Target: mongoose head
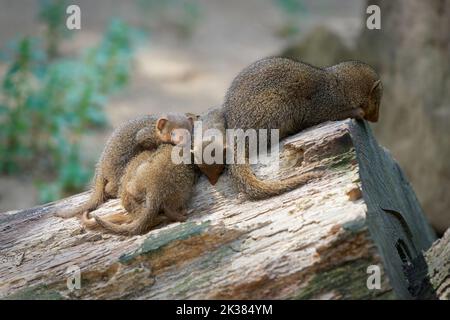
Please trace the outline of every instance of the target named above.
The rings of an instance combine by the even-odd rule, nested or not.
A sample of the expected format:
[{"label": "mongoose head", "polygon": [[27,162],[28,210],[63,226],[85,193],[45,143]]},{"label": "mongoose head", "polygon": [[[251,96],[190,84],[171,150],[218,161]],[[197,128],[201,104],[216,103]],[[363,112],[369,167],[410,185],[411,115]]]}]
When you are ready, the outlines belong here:
[{"label": "mongoose head", "polygon": [[347,61],[349,62],[344,62],[330,68],[337,76],[340,84],[352,108],[357,109],[361,117],[368,121],[377,122],[379,117],[379,112],[383,88],[379,76],[372,67],[364,63],[356,61]]},{"label": "mongoose head", "polygon": [[[226,147],[222,141],[218,140],[212,140],[208,137],[203,137],[203,142],[200,150],[198,145],[194,147],[192,151],[195,162],[200,171],[206,176],[208,180],[212,185],[216,184],[223,171],[225,167],[226,155]],[[212,160],[217,161],[209,164],[205,161],[203,152],[210,150],[211,154]],[[222,156],[218,155],[219,159],[216,158],[216,150],[222,151]]]},{"label": "mongoose head", "polygon": [[376,122],[378,121],[379,115],[379,111],[380,107],[383,88],[382,85],[381,80],[376,80],[378,81],[375,81],[371,90],[367,104],[363,109],[365,113],[365,117],[364,118],[369,121]]},{"label": "mongoose head", "polygon": [[169,113],[162,116],[157,120],[156,125],[156,133],[160,140],[165,143],[170,143],[176,145],[181,145],[190,142],[190,135],[192,134],[194,123],[197,117],[194,115],[189,113],[185,114]]},{"label": "mongoose head", "polygon": [[211,185],[215,185],[217,182],[223,171],[226,165],[222,164],[198,164],[198,167],[202,173],[206,176]]}]

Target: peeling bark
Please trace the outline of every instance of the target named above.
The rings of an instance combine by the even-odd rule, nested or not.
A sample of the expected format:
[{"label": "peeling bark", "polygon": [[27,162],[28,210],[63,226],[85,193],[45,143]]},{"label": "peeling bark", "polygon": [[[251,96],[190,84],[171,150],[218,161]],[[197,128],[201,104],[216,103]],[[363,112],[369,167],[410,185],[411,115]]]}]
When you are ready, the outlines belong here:
[{"label": "peeling bark", "polygon": [[425,258],[427,265],[428,277],[433,291],[436,295],[436,297],[442,300],[450,300],[450,229],[448,229],[442,238],[436,241],[430,249],[425,254]]},{"label": "peeling bark", "polygon": [[[396,246],[402,238],[412,259],[430,246],[434,238],[412,190],[398,167],[387,152],[378,146],[366,123],[347,120],[319,125],[284,140],[279,171],[272,165],[255,168],[255,172],[262,178],[283,178],[314,169],[326,170],[325,176],[293,191],[262,201],[248,201],[234,191],[226,172],[215,186],[211,186],[204,177],[200,178],[190,205],[188,222],[167,224],[142,236],[125,237],[84,230],[77,219],[61,219],[53,216],[56,207],[77,205],[87,199],[86,193],[33,209],[0,214],[0,280],[0,297],[16,299],[172,299],[356,299],[413,298],[402,268],[403,261]],[[369,290],[367,286],[367,268],[371,265],[379,265],[381,272],[381,288]],[[81,289],[70,291],[67,286],[67,268],[77,266],[81,271]],[[118,200],[110,200],[95,212],[100,215],[124,211]],[[385,213],[383,209],[392,210],[400,214]],[[389,202],[382,201],[387,194]]]}]

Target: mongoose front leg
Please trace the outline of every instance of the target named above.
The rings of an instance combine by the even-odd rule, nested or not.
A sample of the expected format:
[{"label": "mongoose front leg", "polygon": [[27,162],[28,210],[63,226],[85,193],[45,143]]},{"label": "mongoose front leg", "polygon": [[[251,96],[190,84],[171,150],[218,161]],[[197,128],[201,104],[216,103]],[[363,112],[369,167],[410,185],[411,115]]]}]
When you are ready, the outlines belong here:
[{"label": "mongoose front leg", "polygon": [[344,119],[349,118],[354,118],[359,120],[363,120],[365,116],[365,114],[364,110],[360,107],[354,109],[352,109],[348,111],[348,115],[347,113],[344,113],[343,117]]},{"label": "mongoose front leg", "polygon": [[108,181],[105,186],[105,192],[107,196],[113,198],[117,196],[119,188],[118,184],[112,181]]}]

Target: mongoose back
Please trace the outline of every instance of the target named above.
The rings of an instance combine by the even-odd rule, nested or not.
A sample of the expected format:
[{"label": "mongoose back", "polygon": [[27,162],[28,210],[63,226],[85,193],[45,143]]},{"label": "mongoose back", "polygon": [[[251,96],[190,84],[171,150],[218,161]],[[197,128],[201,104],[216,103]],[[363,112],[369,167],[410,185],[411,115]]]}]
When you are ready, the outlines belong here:
[{"label": "mongoose back", "polygon": [[[225,96],[224,104],[226,125],[227,129],[279,129],[279,135],[280,139],[322,122],[340,120],[347,118],[357,118],[377,122],[382,90],[382,86],[378,75],[369,65],[355,61],[344,62],[327,68],[317,68],[304,63],[285,58],[272,57],[257,61],[241,71],[233,81]],[[243,192],[251,199],[261,199],[282,193],[298,186],[321,174],[312,172],[283,181],[261,181],[254,174],[248,164],[233,164],[228,168],[232,179],[239,190]]]},{"label": "mongoose back", "polygon": [[117,197],[119,188],[120,180],[129,161],[136,155],[145,149],[154,150],[160,145],[164,143],[170,143],[174,144],[181,143],[184,138],[185,130],[192,132],[194,117],[192,114],[169,113],[158,117],[154,115],[142,116],[126,122],[117,128],[110,137],[97,164],[93,184],[92,191],[87,202],[79,207],[67,210],[57,211],[55,215],[66,218],[75,216],[87,211],[92,211],[109,198],[113,198]]},{"label": "mongoose back", "polygon": [[145,151],[134,158],[129,164],[121,182],[120,198],[125,209],[132,214],[134,218],[131,223],[123,224],[116,224],[100,217],[94,215],[96,222],[105,229],[113,233],[124,235],[134,235],[141,234],[160,222],[162,219],[158,213],[162,211],[171,221],[184,221],[186,218],[186,209],[188,201],[191,197],[196,175],[194,164],[175,164],[172,160],[171,156],[174,146],[167,144],[161,146],[153,153]]}]

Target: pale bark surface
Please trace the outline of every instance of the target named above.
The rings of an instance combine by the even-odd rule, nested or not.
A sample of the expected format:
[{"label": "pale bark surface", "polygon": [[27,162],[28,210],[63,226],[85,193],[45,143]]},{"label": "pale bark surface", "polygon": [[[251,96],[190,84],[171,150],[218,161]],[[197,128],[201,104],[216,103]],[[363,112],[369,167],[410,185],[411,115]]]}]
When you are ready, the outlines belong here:
[{"label": "pale bark surface", "polygon": [[428,274],[433,291],[436,293],[436,297],[443,300],[450,300],[450,229],[448,229],[442,238],[436,241],[430,249],[425,253],[425,257],[428,267]]},{"label": "pale bark surface", "polygon": [[[226,172],[215,187],[210,186],[204,177],[199,180],[191,203],[188,222],[169,224],[141,236],[125,237],[83,230],[77,219],[64,220],[53,216],[55,206],[72,206],[85,201],[87,193],[37,208],[0,214],[0,297],[21,299],[40,298],[108,299],[121,298],[150,299],[203,299],[218,298],[249,299],[314,298],[337,299],[413,298],[402,270],[404,259],[412,259],[431,246],[434,236],[425,219],[413,191],[394,161],[375,141],[367,124],[349,120],[319,125],[285,140],[278,176],[275,164],[254,170],[263,178],[284,177],[313,169],[326,171],[325,176],[293,191],[263,201],[251,202],[234,192]],[[67,268],[77,265],[81,270],[81,289],[70,292],[66,286]],[[381,269],[381,290],[368,290],[367,285],[367,267],[377,264]],[[118,200],[110,200],[96,211],[99,215],[123,211]],[[389,201],[380,202],[385,195]]]},{"label": "pale bark surface", "polygon": [[[373,125],[375,135],[380,143],[390,150],[410,181],[433,227],[441,234],[450,226],[450,199],[447,195],[450,184],[450,145],[449,141],[450,131],[450,0],[367,0],[361,7],[361,31],[356,43],[356,47],[348,47],[340,36],[323,27],[313,29],[300,43],[295,43],[284,50],[280,54],[298,59],[316,66],[325,67],[349,60],[358,60],[371,64],[380,75],[383,85],[383,94],[379,122]],[[366,20],[369,16],[366,12],[368,5],[379,5],[381,12],[381,29],[370,30],[366,28]]]}]

